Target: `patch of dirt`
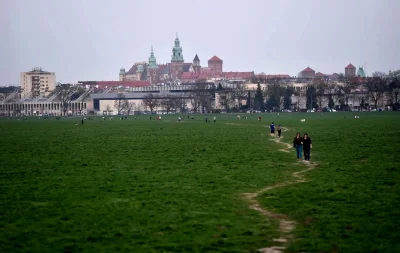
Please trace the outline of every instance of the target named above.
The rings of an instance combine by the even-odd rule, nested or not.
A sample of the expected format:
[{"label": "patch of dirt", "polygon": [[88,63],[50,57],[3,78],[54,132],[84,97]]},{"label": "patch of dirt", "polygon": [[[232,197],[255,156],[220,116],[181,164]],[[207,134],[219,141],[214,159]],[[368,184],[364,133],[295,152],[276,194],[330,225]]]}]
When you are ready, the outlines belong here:
[{"label": "patch of dirt", "polygon": [[[288,185],[307,182],[308,181],[303,175],[304,173],[319,167],[319,165],[314,163],[306,162],[298,162],[306,166],[306,169],[296,172],[292,173],[293,180],[289,180],[272,185],[264,188],[253,193],[244,193],[243,198],[249,203],[249,208],[257,211],[261,214],[266,218],[279,220],[279,230],[282,235],[278,238],[272,240],[283,245],[259,249],[258,252],[269,253],[282,253],[286,247],[287,244],[293,237],[292,231],[295,229],[296,223],[292,220],[286,215],[272,212],[261,206],[257,198],[259,196],[264,193],[273,189],[280,188],[284,187]],[[291,144],[282,142],[283,137],[279,138],[272,136],[271,141],[284,145],[284,149],[279,149],[279,151],[289,153],[293,149]],[[288,129],[282,126],[282,132],[288,131]],[[243,124],[238,124],[230,123],[233,125],[241,125]]]}]

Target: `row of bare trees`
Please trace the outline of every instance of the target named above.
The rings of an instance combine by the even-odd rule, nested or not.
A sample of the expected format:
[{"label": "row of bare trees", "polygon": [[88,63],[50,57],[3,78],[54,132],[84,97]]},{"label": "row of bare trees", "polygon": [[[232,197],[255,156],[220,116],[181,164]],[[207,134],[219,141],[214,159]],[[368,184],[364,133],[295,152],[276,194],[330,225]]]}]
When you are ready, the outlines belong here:
[{"label": "row of bare trees", "polygon": [[[316,79],[312,84],[307,87],[307,106],[313,108],[322,108],[322,97],[328,97],[328,106],[331,110],[336,104],[340,104],[343,107],[349,109],[349,101],[352,99],[357,99],[362,108],[367,101],[371,102],[377,109],[379,101],[385,98],[387,102],[386,105],[390,105],[395,109],[400,108],[399,102],[400,86],[400,76],[396,77],[392,77],[385,75],[381,72],[375,72],[371,77],[365,78],[358,78],[358,77],[343,79],[340,84],[321,79]],[[317,102],[317,96],[318,97],[319,105]]]},{"label": "row of bare trees", "polygon": [[[157,108],[161,108],[165,110],[167,114],[172,111],[178,111],[183,112],[186,108],[187,98],[181,98],[176,96],[168,95],[162,97],[156,94],[151,93],[143,97],[142,102],[137,104],[134,102],[129,102],[123,93],[118,93],[117,98],[114,102],[114,107],[119,115],[124,111],[129,115],[133,110],[139,111],[146,110],[150,110],[151,114]],[[107,108],[107,111],[110,111],[110,108]]]}]

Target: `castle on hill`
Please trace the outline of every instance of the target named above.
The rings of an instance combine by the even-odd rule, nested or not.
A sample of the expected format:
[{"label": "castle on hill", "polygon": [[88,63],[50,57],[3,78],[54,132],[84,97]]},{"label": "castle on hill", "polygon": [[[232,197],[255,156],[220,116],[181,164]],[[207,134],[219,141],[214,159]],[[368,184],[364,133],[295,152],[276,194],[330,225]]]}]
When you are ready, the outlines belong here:
[{"label": "castle on hill", "polygon": [[174,41],[174,45],[172,49],[171,61],[166,64],[158,64],[152,46],[148,61],[135,63],[126,73],[125,68],[121,68],[119,74],[119,81],[148,81],[152,84],[161,83],[167,81],[183,80],[188,81],[205,80],[222,76],[223,72],[223,62],[219,57],[215,56],[208,60],[208,67],[202,67],[200,63],[200,59],[197,54],[195,56],[192,62],[184,62],[183,51],[178,35]]}]

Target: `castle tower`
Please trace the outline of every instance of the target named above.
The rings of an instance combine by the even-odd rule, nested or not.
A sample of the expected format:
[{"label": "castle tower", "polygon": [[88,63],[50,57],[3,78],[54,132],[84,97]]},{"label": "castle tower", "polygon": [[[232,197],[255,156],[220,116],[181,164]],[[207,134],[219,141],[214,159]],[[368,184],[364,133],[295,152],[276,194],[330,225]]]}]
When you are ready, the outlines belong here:
[{"label": "castle tower", "polygon": [[182,63],[184,62],[182,50],[182,47],[180,45],[180,41],[177,34],[175,41],[174,46],[172,50],[172,53],[171,62],[175,62]]},{"label": "castle tower", "polygon": [[149,59],[149,63],[148,67],[152,69],[153,69],[156,68],[154,69],[158,68],[155,55],[154,56],[153,45],[151,48],[151,53]]},{"label": "castle tower", "polygon": [[174,80],[180,79],[179,78],[183,72],[184,61],[182,51],[182,47],[180,46],[180,42],[177,34],[176,37],[173,49],[172,48],[172,52],[171,63],[169,64],[170,68],[169,70],[170,78]]},{"label": "castle tower", "polygon": [[126,73],[125,68],[122,67],[120,70],[119,75],[119,81],[125,81],[126,79]]},{"label": "castle tower", "polygon": [[349,65],[345,67],[345,77],[347,78],[351,77],[355,77],[356,75],[356,67],[351,64],[349,64]]},{"label": "castle tower", "polygon": [[365,72],[363,68],[363,66],[359,67],[359,68],[357,72],[357,76],[359,77],[361,77],[365,78],[366,76]]},{"label": "castle tower", "polygon": [[200,73],[201,69],[200,62],[200,60],[197,54],[196,54],[194,59],[193,60],[193,66],[195,73]]},{"label": "castle tower", "polygon": [[148,73],[149,80],[151,84],[155,83],[158,81],[157,78],[157,72],[158,66],[157,64],[155,54],[154,56],[153,45],[151,48],[151,53],[149,58],[148,69],[149,70]]}]

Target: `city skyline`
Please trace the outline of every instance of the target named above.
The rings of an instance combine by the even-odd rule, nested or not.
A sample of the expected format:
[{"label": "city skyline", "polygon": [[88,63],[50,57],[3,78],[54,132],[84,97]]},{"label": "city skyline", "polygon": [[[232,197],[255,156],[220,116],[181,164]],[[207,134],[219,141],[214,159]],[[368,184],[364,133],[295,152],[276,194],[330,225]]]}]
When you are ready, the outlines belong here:
[{"label": "city skyline", "polygon": [[[43,0],[33,2],[21,0],[14,1],[6,0],[5,6],[0,12],[3,20],[0,26],[6,37],[0,48],[4,57],[0,58],[1,68],[0,85],[18,85],[20,72],[28,71],[37,66],[56,73],[58,82],[75,82],[79,80],[118,80],[118,70],[122,67],[129,68],[134,62],[147,61],[152,45],[158,64],[170,62],[174,40],[177,32],[181,42],[185,62],[191,62],[195,55],[199,56],[202,66],[206,66],[208,59],[215,55],[224,60],[224,71],[253,71],[257,73],[276,74],[287,74],[295,76],[308,66],[319,72],[330,74],[334,72],[343,73],[346,66],[350,63],[357,67],[364,66],[367,72],[396,70],[400,68],[396,59],[400,59],[400,50],[396,47],[400,42],[400,36],[394,32],[392,26],[400,20],[395,16],[400,4],[396,1],[388,0],[382,3],[377,1],[337,1],[333,3],[323,3],[308,0],[301,3],[290,1],[250,1],[244,6],[238,8],[226,1],[194,1],[190,3],[178,0],[159,3],[155,1],[118,1],[110,5],[108,1],[70,1],[66,3]],[[30,11],[40,5],[39,14]],[[160,8],[150,8],[156,4]]]}]

